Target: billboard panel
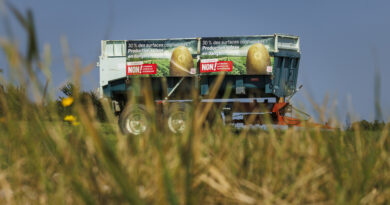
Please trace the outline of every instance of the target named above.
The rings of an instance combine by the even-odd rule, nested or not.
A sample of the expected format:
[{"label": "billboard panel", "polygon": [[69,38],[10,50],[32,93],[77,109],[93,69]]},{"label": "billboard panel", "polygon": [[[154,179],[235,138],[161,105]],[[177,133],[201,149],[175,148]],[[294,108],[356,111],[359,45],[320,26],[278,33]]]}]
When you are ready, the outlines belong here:
[{"label": "billboard panel", "polygon": [[152,77],[175,76],[184,76],[191,75],[196,73],[198,44],[198,39],[168,39],[166,40],[130,40],[126,42],[126,55],[127,53],[126,62],[126,75],[130,76],[139,75],[148,75]]},{"label": "billboard panel", "polygon": [[274,59],[270,52],[274,52],[275,39],[274,36],[248,36],[244,37],[211,37],[201,38],[200,59],[199,74],[217,74],[220,72],[226,72],[226,74],[234,75],[253,74],[271,74]]},{"label": "billboard panel", "polygon": [[[130,40],[126,42],[126,76],[132,76],[139,75],[155,77],[172,76],[187,76],[195,74],[217,74],[221,72],[225,72],[229,75],[265,75],[272,74],[274,61],[275,43],[275,36],[243,36],[239,37],[210,37],[186,39],[139,40]],[[200,59],[200,63],[198,65],[198,59]]]}]

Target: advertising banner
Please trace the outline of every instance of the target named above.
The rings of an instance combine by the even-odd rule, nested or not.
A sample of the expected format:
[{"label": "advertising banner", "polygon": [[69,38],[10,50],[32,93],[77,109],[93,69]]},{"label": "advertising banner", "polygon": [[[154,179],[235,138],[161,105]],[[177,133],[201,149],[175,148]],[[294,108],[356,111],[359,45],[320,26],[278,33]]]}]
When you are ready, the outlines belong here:
[{"label": "advertising banner", "polygon": [[249,36],[245,37],[211,37],[201,38],[200,59],[199,74],[217,74],[220,72],[225,72],[229,75],[258,74],[271,74],[273,65],[274,58],[270,52],[274,52],[274,47],[275,43],[274,36]]},{"label": "advertising banner", "polygon": [[[221,72],[225,72],[229,75],[265,75],[272,74],[274,61],[273,53],[275,50],[275,40],[274,36],[246,36],[242,37],[212,37],[185,39],[140,40],[130,40],[126,42],[126,76],[133,76],[140,75],[153,77],[174,76],[188,76],[196,74],[217,74]],[[200,59],[199,66],[197,60]]]},{"label": "advertising banner", "polygon": [[126,42],[126,52],[127,56],[126,63],[126,75],[134,76],[135,75],[149,75],[152,77],[175,76],[186,76],[196,74],[198,43],[198,39],[171,39],[167,40],[130,40]]}]

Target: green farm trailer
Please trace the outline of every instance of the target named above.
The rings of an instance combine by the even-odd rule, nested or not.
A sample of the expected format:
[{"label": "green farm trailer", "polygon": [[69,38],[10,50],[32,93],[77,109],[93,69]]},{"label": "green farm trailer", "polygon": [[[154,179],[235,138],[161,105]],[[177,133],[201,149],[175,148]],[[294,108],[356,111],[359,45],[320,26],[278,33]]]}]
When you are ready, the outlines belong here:
[{"label": "green farm trailer", "polygon": [[[251,115],[252,123],[263,124],[265,115],[269,116],[272,123],[279,125],[300,125],[302,121],[286,116],[290,107],[287,99],[297,92],[297,80],[300,56],[299,36],[276,34],[271,35],[238,36],[234,37],[211,37],[172,39],[142,40],[103,40],[101,44],[101,54],[99,58],[100,76],[100,89],[103,96],[111,100],[115,112],[119,117],[119,124],[123,133],[136,135],[144,133],[149,129],[148,114],[144,104],[142,89],[147,89],[156,106],[155,114],[161,116],[162,121],[174,133],[182,132],[185,128],[186,114],[194,101],[201,103],[212,103],[222,107],[220,113],[210,113],[214,116],[220,116],[227,123],[248,123],[248,119]],[[217,89],[213,87],[218,78],[220,82]],[[136,104],[130,102],[132,98],[137,98]],[[194,99],[194,93],[198,96]]]}]

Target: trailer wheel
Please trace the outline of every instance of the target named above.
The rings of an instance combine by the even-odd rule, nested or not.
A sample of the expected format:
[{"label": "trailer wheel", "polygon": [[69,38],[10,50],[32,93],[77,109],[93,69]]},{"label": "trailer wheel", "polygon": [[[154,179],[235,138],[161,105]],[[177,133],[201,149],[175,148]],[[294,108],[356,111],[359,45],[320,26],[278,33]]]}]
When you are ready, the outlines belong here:
[{"label": "trailer wheel", "polygon": [[119,125],[121,130],[124,134],[131,135],[139,135],[144,133],[148,131],[150,127],[150,123],[149,120],[150,118],[143,105],[132,105],[131,106],[127,106],[122,112],[119,117]]},{"label": "trailer wheel", "polygon": [[183,133],[185,129],[189,126],[188,123],[190,108],[187,104],[181,103],[174,104],[170,105],[168,114],[167,118],[167,122],[169,130],[174,133]]}]

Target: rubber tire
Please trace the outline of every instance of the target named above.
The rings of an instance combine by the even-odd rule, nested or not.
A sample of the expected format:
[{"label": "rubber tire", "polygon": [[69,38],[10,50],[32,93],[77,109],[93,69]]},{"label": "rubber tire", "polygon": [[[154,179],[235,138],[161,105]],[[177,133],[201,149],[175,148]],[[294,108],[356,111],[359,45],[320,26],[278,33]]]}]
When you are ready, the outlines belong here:
[{"label": "rubber tire", "polygon": [[[184,132],[187,127],[190,126],[192,126],[188,124],[189,117],[190,107],[187,103],[174,103],[169,106],[168,112],[166,115],[166,124],[169,131],[176,134],[179,134]],[[184,121],[184,126],[188,126],[185,127],[180,131],[177,130],[175,131],[172,124],[172,119],[171,117],[176,114],[178,114],[178,112],[181,112],[182,115],[183,113],[185,118]]]},{"label": "rubber tire", "polygon": [[[120,114],[118,123],[121,130],[123,134],[128,135],[134,135],[134,136],[138,135],[143,134],[149,131],[151,124],[150,120],[150,116],[143,105],[128,105]],[[146,127],[142,132],[132,131],[131,130],[131,126],[128,121],[130,116],[131,117],[135,114],[141,115],[139,116],[143,118],[143,119],[145,123]]]}]

